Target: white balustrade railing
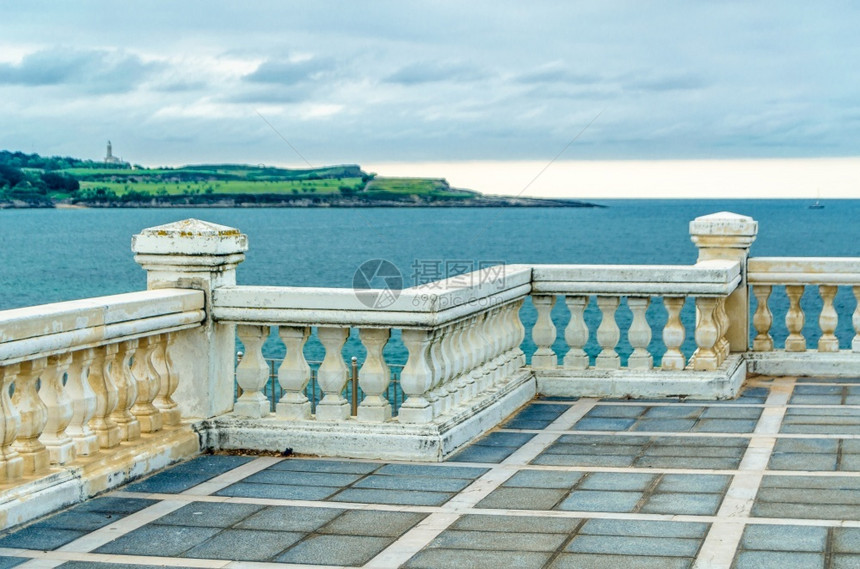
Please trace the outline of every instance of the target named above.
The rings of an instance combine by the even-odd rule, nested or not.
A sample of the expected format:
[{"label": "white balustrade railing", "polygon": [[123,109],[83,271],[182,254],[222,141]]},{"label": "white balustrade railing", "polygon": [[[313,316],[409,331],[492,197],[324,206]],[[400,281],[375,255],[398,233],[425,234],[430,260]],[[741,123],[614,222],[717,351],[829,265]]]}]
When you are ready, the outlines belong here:
[{"label": "white balustrade railing", "polygon": [[[626,335],[632,350],[627,360],[627,368],[631,370],[654,370],[654,355],[648,350],[654,335],[661,334],[666,349],[659,369],[667,371],[687,369],[716,370],[730,354],[726,334],[731,324],[725,310],[726,300],[736,289],[741,281],[741,265],[738,261],[710,260],[692,266],[541,265],[533,266],[532,300],[538,315],[531,335],[537,348],[532,359],[532,367],[536,369],[559,369],[558,356],[553,348],[557,335],[557,328],[551,316],[557,296],[563,296],[570,315],[563,334],[568,348],[560,369],[576,370],[595,369],[619,369],[623,366],[617,348],[622,335],[615,314],[624,298],[633,316]],[[681,349],[688,335],[681,319],[681,310],[687,297],[695,299],[698,316],[694,332],[696,350],[688,362]],[[590,338],[586,312],[592,297],[596,297],[596,304],[600,312],[600,321],[596,331],[596,339],[600,349],[592,366],[585,350]],[[665,327],[655,332],[647,318],[647,311],[653,297],[660,297],[667,313]]]},{"label": "white balustrade railing", "polygon": [[156,433],[165,425],[178,423],[176,404],[171,398],[177,379],[171,372],[168,348],[177,334],[200,325],[205,318],[203,292],[193,290],[164,289],[61,303],[0,312],[0,484],[48,472],[52,465],[71,465],[78,458],[110,452],[124,442],[135,442],[144,433]]},{"label": "white balustrade railing", "polygon": [[[399,379],[405,399],[395,420],[402,423],[427,423],[472,402],[478,396],[495,390],[526,362],[520,346],[525,331],[519,320],[519,308],[531,289],[531,268],[508,265],[504,270],[490,269],[396,292],[389,305],[382,307],[365,302],[374,296],[357,294],[351,289],[234,286],[217,288],[213,294],[213,316],[218,323],[237,325],[237,334],[244,346],[244,354],[235,372],[241,392],[233,411],[238,415],[258,418],[269,415],[269,405],[263,392],[269,372],[261,349],[273,326],[287,353],[277,372],[283,395],[276,407],[275,417],[294,420],[343,421],[351,416],[350,404],[342,395],[349,374],[342,351],[351,330],[356,329],[367,354],[358,373],[358,383],[365,396],[358,407],[356,418],[360,422],[380,423],[392,420],[392,409],[383,394],[389,389],[390,373],[384,350],[396,329],[409,356]],[[311,373],[304,354],[304,345],[314,332],[326,352],[316,376],[323,394],[313,417],[305,389]]]},{"label": "white balustrade railing", "polygon": [[[860,258],[838,258],[763,257],[748,259],[748,279],[756,304],[753,320],[755,335],[753,342],[753,352],[772,352],[776,348],[772,332],[774,325],[774,316],[772,311],[774,287],[783,288],[788,301],[784,317],[786,332],[784,347],[785,352],[805,352],[812,349],[822,353],[838,352],[840,347],[836,332],[840,324],[839,315],[834,304],[840,286],[849,289],[856,305],[850,319],[853,330],[850,349],[854,352],[860,352]],[[809,346],[807,315],[801,302],[808,289],[814,289],[818,298],[814,304],[821,305],[817,320],[819,336],[816,346]],[[847,317],[847,313],[843,311],[843,317]]]}]

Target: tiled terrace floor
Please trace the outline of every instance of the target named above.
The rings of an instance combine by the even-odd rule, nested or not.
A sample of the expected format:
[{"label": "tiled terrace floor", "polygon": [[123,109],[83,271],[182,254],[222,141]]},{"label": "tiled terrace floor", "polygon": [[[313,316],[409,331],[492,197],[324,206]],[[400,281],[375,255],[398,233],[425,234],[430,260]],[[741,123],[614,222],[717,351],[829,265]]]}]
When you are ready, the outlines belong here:
[{"label": "tiled terrace floor", "polygon": [[540,400],[529,405],[502,427],[443,464],[413,464],[295,458],[203,456],[0,537],[0,568],[7,567],[273,567],[326,565],[375,568],[660,568],[860,568],[860,380],[761,378],[750,380],[741,397],[729,402],[581,400]]}]

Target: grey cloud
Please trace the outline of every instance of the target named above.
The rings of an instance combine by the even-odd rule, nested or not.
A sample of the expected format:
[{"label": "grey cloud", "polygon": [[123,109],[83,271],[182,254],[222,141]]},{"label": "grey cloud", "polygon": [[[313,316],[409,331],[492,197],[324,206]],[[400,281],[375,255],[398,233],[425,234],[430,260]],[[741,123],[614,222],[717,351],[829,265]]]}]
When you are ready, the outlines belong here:
[{"label": "grey cloud", "polygon": [[244,76],[244,80],[255,83],[294,84],[310,80],[317,79],[334,68],[334,61],[327,58],[316,58],[297,62],[287,61],[278,61],[268,60],[259,65],[255,71]]},{"label": "grey cloud", "polygon": [[14,84],[30,86],[76,85],[82,87],[83,91],[95,93],[123,92],[133,88],[144,80],[151,74],[163,66],[159,63],[144,63],[138,56],[121,51],[91,50],[84,51],[56,48],[36,52],[26,55],[19,64],[0,64],[0,84]]}]

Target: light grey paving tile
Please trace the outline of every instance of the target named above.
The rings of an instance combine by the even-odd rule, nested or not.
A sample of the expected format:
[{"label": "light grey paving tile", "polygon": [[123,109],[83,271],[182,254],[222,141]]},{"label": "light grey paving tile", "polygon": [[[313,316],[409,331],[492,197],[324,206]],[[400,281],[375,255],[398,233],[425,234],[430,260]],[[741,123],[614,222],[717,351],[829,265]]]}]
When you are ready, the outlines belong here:
[{"label": "light grey paving tile", "polygon": [[729,436],[718,436],[694,437],[696,438],[660,435],[654,438],[654,446],[671,446],[708,448],[713,447],[724,447],[741,448],[745,449],[748,445],[749,439],[745,437]]},{"label": "light grey paving tile", "polygon": [[388,490],[357,488],[349,488],[328,499],[337,502],[351,502],[375,504],[411,505],[434,506],[441,505],[456,494],[452,493],[416,491],[398,492]]},{"label": "light grey paving tile", "polygon": [[469,479],[457,478],[427,477],[395,476],[374,474],[370,475],[353,485],[354,488],[366,488],[402,491],[412,491],[417,490],[435,492],[458,492],[473,482]]},{"label": "light grey paving tile", "polygon": [[705,409],[704,407],[686,406],[679,405],[677,406],[663,406],[651,407],[644,413],[643,418],[650,419],[695,419],[699,417]]},{"label": "light grey paving tile", "polygon": [[588,519],[580,530],[579,534],[654,537],[687,538],[703,538],[709,527],[709,524],[697,522],[651,521],[606,519]]},{"label": "light grey paving tile", "polygon": [[860,528],[837,528],[833,530],[833,542],[832,546],[834,551],[841,553],[860,553]]},{"label": "light grey paving tile", "polygon": [[758,420],[762,412],[762,408],[748,407],[715,406],[706,408],[701,415],[701,418],[714,419],[737,419]]},{"label": "light grey paving tile", "polygon": [[421,465],[413,464],[396,463],[394,464],[387,464],[378,470],[375,474],[418,476],[452,478],[475,479],[485,474],[488,470],[487,468],[473,467]]},{"label": "light grey paving tile", "polygon": [[860,454],[860,439],[845,439],[841,441],[843,453]]},{"label": "light grey paving tile", "polygon": [[375,556],[392,542],[392,538],[361,536],[329,535],[312,535],[289,549],[274,559],[278,562],[305,564],[358,566],[366,563]]},{"label": "light grey paving tile", "polygon": [[697,421],[694,419],[639,419],[631,429],[633,431],[658,432],[686,432],[691,430]]},{"label": "light grey paving tile", "polygon": [[594,444],[589,445],[585,444],[555,443],[543,451],[548,454],[592,455],[627,455],[634,456],[640,453],[644,445],[616,445]]},{"label": "light grey paving tile", "polygon": [[334,508],[324,508],[281,506],[270,506],[247,518],[236,526],[237,528],[262,530],[308,532],[314,531],[324,525],[344,512],[345,510]]},{"label": "light grey paving tile", "polygon": [[573,511],[610,512],[632,512],[642,497],[642,492],[600,491],[576,490],[559,505],[557,509]]},{"label": "light grey paving tile", "polygon": [[841,488],[855,490],[860,490],[860,478],[855,477],[837,476],[789,476],[767,475],[763,477],[761,486],[765,488],[790,488],[807,489],[811,488],[824,489]]},{"label": "light grey paving tile", "polygon": [[801,504],[808,503],[819,504],[860,505],[860,490],[834,489],[805,489],[801,492],[796,489],[776,488],[761,488],[757,497],[758,500],[765,502],[797,503]]},{"label": "light grey paving tile", "polygon": [[634,462],[636,467],[645,468],[671,468],[694,469],[710,470],[723,469],[731,470],[736,468],[740,462],[741,458],[714,458],[692,457],[662,457],[644,456]]},{"label": "light grey paving tile", "polygon": [[360,474],[326,473],[306,472],[274,469],[270,468],[254,474],[243,479],[243,482],[265,484],[274,484],[304,486],[321,486],[336,487],[349,485],[364,476]]},{"label": "light grey paving tile", "polygon": [[631,427],[636,421],[635,419],[611,418],[583,418],[576,423],[573,428],[574,430],[589,431],[625,431]]},{"label": "light grey paving tile", "polygon": [[154,524],[167,525],[177,525],[205,527],[227,528],[241,521],[262,509],[265,506],[258,505],[208,502],[193,502],[155,520]]},{"label": "light grey paving tile", "polygon": [[454,549],[527,551],[541,551],[550,552],[554,551],[568,538],[564,534],[546,534],[526,533],[447,530],[438,536],[428,547],[433,548]]},{"label": "light grey paving tile", "polygon": [[715,515],[722,500],[722,495],[718,494],[669,493],[653,494],[640,510],[644,513],[674,514],[683,515]]},{"label": "light grey paving tile", "polygon": [[740,551],[733,569],[785,569],[789,567],[793,569],[824,569],[824,555],[820,553],[786,552],[781,551]]},{"label": "light grey paving tile", "polygon": [[680,444],[674,445],[654,445],[645,450],[644,455],[647,456],[674,457],[729,458],[741,459],[746,449],[740,447],[716,446],[692,446]]},{"label": "light grey paving tile", "polygon": [[498,446],[519,447],[530,441],[536,435],[531,433],[497,432],[493,432],[475,442],[475,444],[494,447]]},{"label": "light grey paving tile", "polygon": [[198,527],[146,525],[122,536],[96,549],[96,553],[120,554],[129,555],[154,555],[175,557],[210,538],[222,530],[218,528]]},{"label": "light grey paving tile", "polygon": [[635,459],[635,455],[579,455],[551,454],[543,453],[531,461],[531,464],[549,466],[580,466],[603,467],[624,467],[631,466]]},{"label": "light grey paving tile", "polygon": [[844,453],[841,460],[839,464],[840,470],[847,471],[860,471],[860,455],[854,454],[849,455]]},{"label": "light grey paving tile", "polygon": [[836,439],[790,439],[782,438],[777,440],[774,446],[774,452],[779,453],[818,453],[825,454],[838,452],[840,440]]},{"label": "light grey paving tile", "polygon": [[213,493],[218,496],[246,497],[274,499],[311,500],[321,500],[333,495],[340,488],[316,486],[298,486],[267,484],[258,484],[243,482],[239,482]]},{"label": "light grey paving tile", "polygon": [[589,474],[578,486],[579,489],[588,490],[630,490],[645,491],[655,480],[658,475],[647,473],[614,473],[595,472]]},{"label": "light grey paving tile", "polygon": [[264,561],[272,558],[304,537],[305,533],[293,532],[281,532],[237,529],[227,529],[185,552],[182,556],[191,558],[224,559],[239,561]]},{"label": "light grey paving tile", "polygon": [[601,448],[617,445],[629,446],[631,445],[637,447],[649,443],[652,437],[639,435],[610,435],[588,434],[575,434],[573,435],[563,435],[558,439],[558,443],[567,444],[598,445]]},{"label": "light grey paving tile", "polygon": [[752,508],[752,516],[771,518],[787,518],[837,520],[860,520],[860,506],[844,506],[836,505],[802,504],[799,508],[798,504],[788,503],[755,502]]},{"label": "light grey paving tile", "polygon": [[447,462],[499,463],[512,454],[516,449],[516,447],[497,446],[486,446],[474,444],[463,449],[447,459]]},{"label": "light grey paving tile", "polygon": [[551,489],[571,489],[583,476],[582,472],[560,471],[521,470],[502,485],[508,487],[525,487]]},{"label": "light grey paving tile", "polygon": [[566,552],[629,555],[667,556],[678,557],[694,557],[701,543],[700,539],[612,536],[577,535],[565,549]]},{"label": "light grey paving tile", "polygon": [[564,553],[559,556],[549,565],[549,569],[663,569],[688,569],[692,564],[692,559],[673,557],[653,557],[592,554]]},{"label": "light grey paving tile", "polygon": [[701,419],[696,425],[693,430],[697,432],[734,433],[750,433],[754,431],[758,420],[726,419]]},{"label": "light grey paving tile", "polygon": [[588,418],[600,417],[605,418],[636,418],[649,409],[644,406],[622,405],[597,405],[584,416]]},{"label": "light grey paving tile", "polygon": [[826,546],[827,528],[810,526],[772,525],[759,525],[747,525],[744,531],[740,546],[741,548],[750,550],[823,552]]},{"label": "light grey paving tile", "polygon": [[349,510],[316,531],[325,534],[360,535],[386,537],[398,537],[425,518],[427,514],[404,512],[378,511],[365,510]]},{"label": "light grey paving tile", "polygon": [[497,551],[475,550],[424,549],[402,566],[406,569],[438,569],[442,568],[485,569],[513,568],[522,569],[541,569],[550,558],[550,553],[539,552]]},{"label": "light grey paving tile", "polygon": [[524,533],[548,533],[571,534],[582,521],[577,518],[564,518],[508,516],[500,515],[483,515],[467,514],[460,517],[455,523],[450,526],[451,529]]},{"label": "light grey paving tile", "polygon": [[495,490],[477,504],[477,508],[494,509],[514,509],[547,510],[552,509],[561,499],[566,494],[566,490],[550,489],[518,488],[501,487]]},{"label": "light grey paving tile", "polygon": [[658,492],[687,492],[710,493],[721,493],[725,491],[731,480],[731,476],[725,475],[705,475],[669,474],[665,474],[656,488]]},{"label": "light grey paving tile", "polygon": [[279,462],[269,468],[275,470],[283,470],[307,472],[330,473],[357,474],[367,474],[381,467],[383,463],[370,463],[346,461],[291,458]]},{"label": "light grey paving tile", "polygon": [[793,405],[798,405],[802,404],[807,405],[837,405],[842,404],[842,395],[841,394],[829,395],[812,395],[794,394],[788,402]]},{"label": "light grey paving tile", "polygon": [[769,462],[768,468],[774,470],[815,471],[832,471],[836,470],[837,464],[837,457],[835,453],[831,455],[818,453],[813,454],[801,453],[773,453]]},{"label": "light grey paving tile", "polygon": [[830,557],[832,558],[828,569],[856,569],[860,568],[860,555],[850,554],[835,554]]}]

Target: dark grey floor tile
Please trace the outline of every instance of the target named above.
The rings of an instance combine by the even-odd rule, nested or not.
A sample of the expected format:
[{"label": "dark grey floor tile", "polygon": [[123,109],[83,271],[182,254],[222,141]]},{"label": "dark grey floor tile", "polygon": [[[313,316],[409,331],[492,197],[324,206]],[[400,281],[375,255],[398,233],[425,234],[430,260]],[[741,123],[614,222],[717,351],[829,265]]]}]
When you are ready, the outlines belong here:
[{"label": "dark grey floor tile", "polygon": [[594,472],[588,474],[584,480],[579,484],[578,489],[587,490],[601,490],[644,491],[654,482],[658,475],[647,473],[601,472]]},{"label": "dark grey floor tile", "polygon": [[88,500],[74,507],[71,511],[78,512],[98,512],[116,515],[125,515],[137,512],[156,503],[158,500],[104,496]]},{"label": "dark grey floor tile", "polygon": [[349,510],[316,531],[325,534],[359,535],[397,538],[410,529],[425,518],[427,514],[403,512],[360,510]]},{"label": "dark grey floor tile", "polygon": [[564,550],[573,553],[585,553],[631,555],[665,556],[676,557],[694,557],[698,550],[700,545],[700,539],[680,538],[664,538],[629,536],[577,535]]},{"label": "dark grey floor tile", "polygon": [[437,506],[446,502],[456,494],[453,493],[417,491],[399,492],[387,490],[356,488],[348,488],[329,498],[330,501],[378,504]]},{"label": "dark grey floor tile", "polygon": [[523,517],[519,516],[487,515],[466,514],[459,518],[455,523],[451,525],[449,529],[524,533],[544,533],[571,534],[581,522],[579,518]]},{"label": "dark grey floor tile", "polygon": [[283,531],[311,532],[326,524],[341,514],[346,511],[338,508],[324,508],[281,506],[270,506],[247,518],[235,526],[239,528],[260,530]]},{"label": "dark grey floor tile", "polygon": [[757,420],[732,419],[700,419],[697,423],[693,430],[697,432],[732,433],[752,433],[755,429],[757,424]]},{"label": "dark grey floor tile", "polygon": [[174,525],[223,528],[231,527],[265,507],[261,505],[225,503],[212,502],[193,502],[157,519],[152,523],[162,525]]},{"label": "dark grey floor tile", "polygon": [[509,479],[502,485],[505,487],[523,487],[545,489],[570,489],[583,477],[583,473],[578,472],[546,470],[521,470]]},{"label": "dark grey floor tile", "polygon": [[643,415],[643,419],[683,419],[692,420],[697,418],[702,414],[705,409],[704,407],[680,405],[670,405],[666,406],[658,406],[649,408]]},{"label": "dark grey floor tile", "polygon": [[412,491],[416,490],[434,492],[458,492],[474,481],[470,479],[456,478],[400,476],[372,474],[353,485],[354,488],[380,489],[398,491]]},{"label": "dark grey floor tile", "polygon": [[634,426],[632,426],[631,431],[650,432],[686,432],[691,430],[696,423],[695,419],[639,419]]},{"label": "dark grey floor tile", "polygon": [[557,509],[572,511],[607,512],[632,512],[642,497],[642,492],[600,491],[576,490],[559,505]]},{"label": "dark grey floor tile", "polygon": [[585,418],[637,418],[649,408],[645,406],[629,405],[602,405],[598,404],[585,415]]},{"label": "dark grey floor tile", "polygon": [[542,453],[529,463],[536,465],[553,466],[568,466],[623,467],[631,466],[635,460],[635,456],[631,455],[585,455],[581,456],[561,454]]},{"label": "dark grey floor tile", "polygon": [[295,486],[268,484],[258,484],[239,482],[215,492],[215,495],[223,496],[301,500],[319,500],[327,498],[340,490],[339,488],[316,486]]},{"label": "dark grey floor tile", "polygon": [[810,526],[772,525],[754,525],[746,525],[740,545],[742,549],[750,550],[823,552],[826,548],[827,528]]},{"label": "dark grey floor tile", "polygon": [[833,530],[833,550],[840,553],[860,553],[860,528],[837,528]]},{"label": "dark grey floor tile", "polygon": [[418,476],[452,478],[475,479],[486,473],[489,469],[481,467],[474,467],[422,465],[416,464],[394,463],[396,464],[388,464],[379,469],[375,474]]},{"label": "dark grey floor tile", "polygon": [[660,493],[677,492],[702,493],[721,493],[725,491],[733,477],[727,475],[687,474],[665,474],[655,490]]},{"label": "dark grey floor tile", "polygon": [[142,480],[129,485],[124,489],[134,492],[169,493],[179,493],[208,480],[253,460],[253,457],[248,457],[224,455],[205,455],[169,468]]},{"label": "dark grey floor tile", "polygon": [[427,548],[486,550],[496,551],[500,550],[517,551],[541,551],[550,552],[554,551],[568,538],[564,534],[548,534],[451,530],[446,530],[429,544]]},{"label": "dark grey floor tile", "polygon": [[641,509],[642,513],[651,513],[681,515],[715,515],[722,500],[722,494],[668,493],[665,494],[655,494],[650,497]]},{"label": "dark grey floor tile", "polygon": [[146,525],[120,537],[96,549],[96,553],[139,555],[179,556],[186,551],[205,541],[221,531],[219,528]]},{"label": "dark grey floor tile", "polygon": [[265,561],[272,558],[303,538],[307,534],[298,532],[282,532],[235,529],[227,529],[185,552],[184,557],[192,558],[221,559],[237,561]]},{"label": "dark grey floor tile", "polygon": [[578,533],[589,535],[606,535],[652,537],[689,538],[703,538],[710,524],[667,521],[647,521],[603,519],[590,519],[584,524]]},{"label": "dark grey floor tile", "polygon": [[272,470],[280,470],[325,473],[358,474],[366,474],[374,471],[384,464],[382,463],[361,462],[342,460],[327,460],[309,459],[291,458],[279,462],[268,468]]},{"label": "dark grey floor tile", "polygon": [[275,561],[280,562],[306,564],[359,566],[363,565],[392,543],[393,539],[381,537],[330,535],[314,535],[305,539],[277,557]]},{"label": "dark grey floor tile", "polygon": [[497,551],[473,550],[424,549],[408,561],[403,567],[407,569],[438,569],[442,568],[483,569],[515,568],[520,569],[541,569],[550,558],[550,554],[541,552]]},{"label": "dark grey floor tile", "polygon": [[339,487],[346,486],[360,479],[364,475],[358,474],[303,472],[267,469],[254,474],[243,479],[243,482],[267,484],[275,484],[305,486],[318,486]]},{"label": "dark grey floor tile", "polygon": [[[165,565],[149,565],[147,564],[137,565],[110,563],[106,563],[83,561],[69,561],[57,566],[57,569],[117,569],[120,567],[127,567],[131,569],[164,569]],[[171,569],[194,569],[191,567],[170,565]],[[0,567],[4,567],[2,564]]]},{"label": "dark grey floor tile", "polygon": [[500,487],[478,503],[477,508],[494,509],[516,509],[539,510],[551,510],[564,496],[567,490],[549,489],[517,488]]},{"label": "dark grey floor tile", "polygon": [[772,455],[768,465],[768,469],[775,470],[812,471],[835,471],[837,466],[837,454],[805,453],[780,453],[774,452]]},{"label": "dark grey floor tile", "polygon": [[528,442],[535,436],[535,434],[527,433],[503,432],[494,432],[475,442],[482,446],[496,446],[519,447]]},{"label": "dark grey floor tile", "polygon": [[30,560],[27,558],[13,557],[0,557],[0,569],[10,569]]},{"label": "dark grey floor tile", "polygon": [[824,555],[820,553],[811,553],[776,551],[741,551],[738,555],[732,569],[784,569],[788,567],[792,569],[824,569]]},{"label": "dark grey floor tile", "polygon": [[100,528],[122,519],[124,515],[111,513],[68,510],[52,516],[35,523],[30,526],[32,528],[43,528],[47,531],[51,528],[85,531],[89,532]]},{"label": "dark grey floor tile", "polygon": [[28,526],[19,530],[15,531],[0,538],[0,547],[13,548],[18,548],[47,551],[56,549],[86,534],[87,531],[77,530]]},{"label": "dark grey floor tile", "polygon": [[549,569],[665,569],[688,569],[692,564],[692,558],[667,557],[663,556],[655,557],[572,553],[562,553],[549,565]]},{"label": "dark grey floor tile", "polygon": [[488,463],[500,463],[518,449],[516,447],[494,446],[485,446],[474,444],[447,459],[448,462],[465,462]]},{"label": "dark grey floor tile", "polygon": [[573,430],[588,431],[627,431],[637,420],[633,419],[607,418],[583,418],[573,426]]}]

